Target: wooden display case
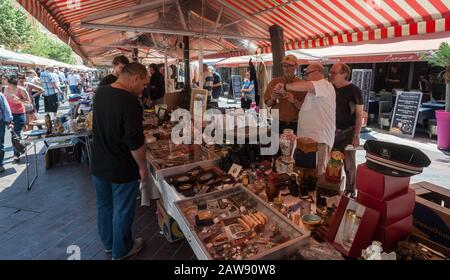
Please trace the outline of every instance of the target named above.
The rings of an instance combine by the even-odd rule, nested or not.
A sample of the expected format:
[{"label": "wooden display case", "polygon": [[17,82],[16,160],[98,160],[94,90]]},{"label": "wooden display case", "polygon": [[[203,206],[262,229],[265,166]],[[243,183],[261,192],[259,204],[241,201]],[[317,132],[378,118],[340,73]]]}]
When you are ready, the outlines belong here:
[{"label": "wooden display case", "polygon": [[[277,244],[271,248],[267,248],[262,244],[257,253],[245,259],[251,260],[260,259],[268,260],[279,259],[285,259],[297,253],[301,246],[308,242],[309,238],[309,233],[303,233],[294,223],[274,209],[260,198],[244,187],[235,187],[232,188],[187,199],[175,202],[176,210],[181,217],[179,224],[181,228],[198,259],[209,260],[215,259],[209,252],[205,243],[201,240],[200,233],[203,228],[199,227],[188,218],[185,211],[190,208],[195,208],[198,203],[202,201],[208,201],[226,199],[230,199],[236,195],[245,194],[248,198],[256,203],[253,209],[266,215],[268,221],[262,233],[264,237],[268,234],[270,235],[270,230],[274,224],[277,224],[283,236],[289,236],[288,240],[282,243]],[[251,241],[256,243],[256,239],[250,239]],[[264,238],[259,236],[255,238]],[[231,240],[225,242],[233,242]]]}]

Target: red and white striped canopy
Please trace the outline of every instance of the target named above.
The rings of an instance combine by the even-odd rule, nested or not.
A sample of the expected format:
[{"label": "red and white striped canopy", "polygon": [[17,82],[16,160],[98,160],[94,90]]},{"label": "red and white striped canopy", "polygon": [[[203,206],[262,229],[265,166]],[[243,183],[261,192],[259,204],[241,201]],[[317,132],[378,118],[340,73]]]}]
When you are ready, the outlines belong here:
[{"label": "red and white striped canopy", "polygon": [[[272,25],[279,25],[284,29],[285,50],[316,48],[340,44],[409,36],[450,31],[450,0],[287,0],[179,0],[179,7],[185,16],[203,15],[203,9],[209,9],[202,18],[203,22],[211,24],[210,29],[217,23],[216,27],[217,33],[242,35],[251,38],[270,38],[268,27]],[[139,36],[135,33],[83,28],[79,25],[81,20],[87,16],[111,12],[109,21],[101,23],[129,25],[133,24],[138,27],[158,24],[158,15],[167,11],[178,16],[177,6],[173,0],[41,0],[17,0],[20,4],[52,32],[64,41],[69,43],[74,50],[85,58],[94,59],[103,56],[111,55],[118,50],[102,49],[102,45],[129,44]],[[242,55],[250,51],[234,40],[222,40],[223,48],[216,51],[206,52],[205,58],[225,57]],[[142,12],[127,12],[127,8],[152,2],[161,4],[152,19],[150,15]],[[252,42],[261,53],[271,53],[270,41],[254,39]],[[116,12],[123,9],[123,16]]]}]

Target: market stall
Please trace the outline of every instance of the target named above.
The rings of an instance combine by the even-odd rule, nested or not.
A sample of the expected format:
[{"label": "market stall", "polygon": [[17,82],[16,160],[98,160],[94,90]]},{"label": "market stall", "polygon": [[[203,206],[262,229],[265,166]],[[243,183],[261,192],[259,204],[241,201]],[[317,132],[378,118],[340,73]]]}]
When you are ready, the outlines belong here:
[{"label": "market stall", "polygon": [[[38,176],[38,165],[36,144],[40,143],[44,143],[45,164],[46,170],[61,162],[63,162],[69,159],[79,162],[86,162],[89,167],[91,163],[92,118],[91,107],[93,95],[92,88],[91,90],[86,92],[77,100],[77,105],[73,106],[72,110],[66,114],[59,114],[53,117],[47,113],[44,119],[30,122],[30,125],[39,129],[27,131],[23,133],[24,138],[22,142],[26,159],[27,190],[30,191],[34,183]],[[30,175],[30,170],[29,160],[30,156],[34,156],[34,173],[32,177]],[[33,154],[28,154],[32,146]]]},{"label": "market stall", "polygon": [[[416,156],[421,159],[422,153],[415,151],[409,163],[400,163],[383,158],[402,150],[399,146],[380,149],[384,152],[382,156],[372,155],[367,165],[359,165],[357,189],[367,196],[365,201],[342,193],[342,157],[333,154],[326,173],[319,176],[316,166],[318,145],[309,139],[298,139],[291,133],[281,136],[281,154],[264,157],[257,151],[261,144],[176,145],[169,140],[174,123],[168,122],[166,115],[170,113],[156,109],[145,115],[144,126],[146,133],[148,167],[152,173],[148,188],[161,197],[160,207],[175,220],[161,223],[161,229],[169,236],[178,225],[199,259],[225,259],[288,258],[297,253],[306,258],[356,258],[375,240],[381,241],[384,249],[391,250],[411,233],[415,194],[409,187],[409,176],[420,173],[423,162],[416,162]],[[35,5],[27,0],[17,0],[21,5],[91,64],[108,64],[115,55],[132,51],[136,60],[143,60],[153,51],[164,51],[166,66],[168,57],[183,57],[188,77],[190,59],[198,59],[200,66],[205,58],[213,58],[272,53],[272,46],[269,42],[278,35],[281,40],[270,42],[279,45],[277,56],[289,50],[306,49],[349,43],[373,41],[449,31],[448,4],[441,1],[428,1],[422,6],[415,1],[402,3],[408,7],[404,10],[394,1],[384,1],[381,8],[377,4],[365,5],[364,1],[305,1],[303,6],[295,1],[280,2],[262,1],[256,7],[243,0],[187,1],[155,1],[139,3],[132,1],[79,1],[73,10],[64,3],[52,0],[39,2]],[[398,179],[392,170],[409,174]],[[189,93],[191,79],[186,77],[186,93]],[[373,166],[373,162],[388,168],[388,172]],[[269,32],[270,25],[286,32]],[[147,51],[146,57],[139,57],[139,48]],[[199,70],[199,87],[203,87],[202,74]],[[399,207],[396,201],[406,202]],[[323,59],[318,53],[313,58]],[[165,72],[167,89],[167,66]]]},{"label": "market stall", "polygon": [[[341,175],[342,164],[338,154],[333,154],[325,175],[318,176],[317,171],[304,156],[291,161],[289,155],[298,153],[314,155],[317,150],[316,142],[305,139],[296,140],[296,148],[286,135],[281,135],[281,156],[252,157],[260,144],[195,145],[173,144],[169,138],[172,124],[158,120],[156,113],[148,111],[145,119],[147,146],[147,159],[151,175],[149,186],[159,199],[158,208],[161,229],[170,243],[185,237],[198,259],[287,259],[297,256],[308,259],[328,259],[361,258],[361,252],[376,239],[386,251],[399,253],[399,244],[408,248],[413,245],[412,241],[402,242],[412,234],[414,205],[416,197],[414,190],[410,188],[410,176],[417,173],[430,162],[420,151],[412,150],[418,161],[394,167],[395,161],[387,161],[387,171],[376,167],[380,162],[371,145],[386,145],[376,140],[366,146],[368,163],[358,166],[357,181],[358,197],[354,199],[343,194],[345,180]],[[422,244],[430,258],[446,258],[445,256]],[[344,213],[354,213],[354,229],[347,225],[349,217]],[[409,147],[399,145],[389,148],[395,150],[402,149],[406,152],[411,152]],[[397,170],[409,171],[401,177],[392,174]]]}]

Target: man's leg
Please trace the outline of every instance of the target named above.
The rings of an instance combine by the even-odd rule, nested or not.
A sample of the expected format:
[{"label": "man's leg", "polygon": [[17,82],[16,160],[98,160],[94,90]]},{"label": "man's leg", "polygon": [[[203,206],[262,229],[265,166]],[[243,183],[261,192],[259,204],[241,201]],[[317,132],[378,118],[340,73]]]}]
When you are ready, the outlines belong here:
[{"label": "man's leg", "polygon": [[35,105],[36,113],[39,113],[40,105],[40,95],[39,95],[35,97],[34,96],[34,101]]},{"label": "man's leg", "polygon": [[289,126],[286,122],[280,121],[279,124],[279,132],[278,132],[280,136],[284,131],[284,130],[289,128]]},{"label": "man's leg", "polygon": [[354,192],[355,190],[356,167],[356,151],[345,151],[344,154],[344,167],[346,175],[346,185],[345,189],[349,191]]},{"label": "man's leg", "polygon": [[127,255],[133,247],[134,243],[132,236],[132,227],[135,211],[136,198],[139,190],[139,181],[133,181],[133,182],[122,184],[113,184],[112,188],[114,205],[113,216],[113,240],[112,257],[115,259],[119,259]]},{"label": "man's leg", "polygon": [[[6,123],[4,121],[0,121],[0,169],[3,169],[4,172],[3,166],[4,154],[5,154],[4,145],[4,140],[6,127]],[[1,170],[0,170],[1,173],[3,171]]]},{"label": "man's leg", "polygon": [[111,250],[113,246],[113,203],[112,184],[96,176],[92,176],[92,180],[96,190],[97,206],[97,225],[101,241],[104,246],[106,250]]},{"label": "man's leg", "polygon": [[330,156],[330,148],[327,144],[321,143],[319,143],[318,147],[317,168],[319,177],[320,176],[324,174],[325,174],[327,164],[329,160]]},{"label": "man's leg", "polygon": [[56,92],[56,94],[49,96],[48,95],[50,106],[50,111],[54,113],[54,117],[56,118],[58,109],[58,95]]},{"label": "man's leg", "polygon": [[46,113],[50,112],[49,109],[49,101],[48,96],[44,96],[44,112]]}]

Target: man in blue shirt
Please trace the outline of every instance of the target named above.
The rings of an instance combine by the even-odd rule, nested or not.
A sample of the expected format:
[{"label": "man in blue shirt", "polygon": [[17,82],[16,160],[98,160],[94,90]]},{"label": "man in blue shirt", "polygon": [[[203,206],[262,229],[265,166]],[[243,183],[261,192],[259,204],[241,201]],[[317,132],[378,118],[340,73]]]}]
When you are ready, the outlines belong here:
[{"label": "man in blue shirt", "polygon": [[6,170],[3,166],[4,154],[5,154],[4,145],[4,138],[7,125],[8,127],[12,127],[11,120],[12,122],[13,117],[8,103],[4,95],[0,92],[0,173],[4,172]]},{"label": "man in blue shirt", "polygon": [[40,79],[43,87],[45,91],[43,95],[44,97],[44,102],[45,112],[52,112],[56,116],[57,111],[58,107],[58,98],[57,94],[62,92],[59,86],[59,79],[56,73],[54,73],[54,67],[47,67],[45,71],[41,73]]}]

